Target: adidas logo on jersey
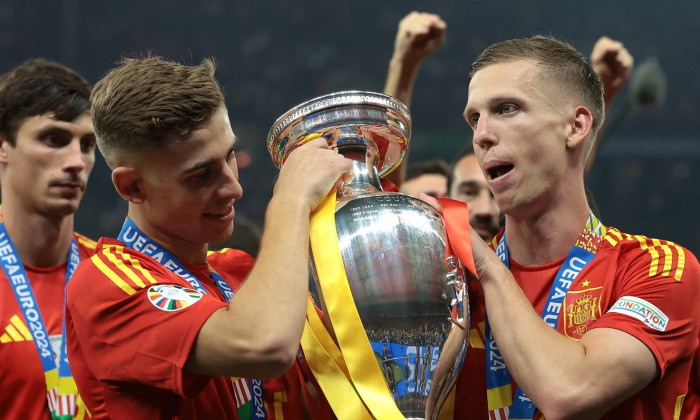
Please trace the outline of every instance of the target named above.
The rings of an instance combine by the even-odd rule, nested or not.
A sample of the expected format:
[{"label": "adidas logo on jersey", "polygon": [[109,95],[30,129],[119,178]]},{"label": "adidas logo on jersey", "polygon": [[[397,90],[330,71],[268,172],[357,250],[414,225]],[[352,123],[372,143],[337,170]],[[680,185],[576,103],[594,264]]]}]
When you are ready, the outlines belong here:
[{"label": "adidas logo on jersey", "polygon": [[17,315],[13,315],[10,320],[10,324],[5,327],[4,332],[0,337],[0,343],[16,342],[21,341],[32,341],[33,339],[31,333],[26,325],[21,318]]}]

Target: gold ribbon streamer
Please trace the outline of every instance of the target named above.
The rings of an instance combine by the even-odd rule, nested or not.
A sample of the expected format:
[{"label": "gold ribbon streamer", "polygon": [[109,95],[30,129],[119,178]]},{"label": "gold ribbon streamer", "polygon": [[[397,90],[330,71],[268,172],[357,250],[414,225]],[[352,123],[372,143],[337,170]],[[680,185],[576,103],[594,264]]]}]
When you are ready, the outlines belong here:
[{"label": "gold ribbon streamer", "polygon": [[456,394],[456,386],[453,385],[450,390],[446,398],[440,405],[440,409],[437,415],[437,420],[452,420],[454,417],[454,409]]},{"label": "gold ribbon streamer", "polygon": [[[349,287],[337,239],[335,224],[335,191],[331,191],[310,221],[310,233],[311,247],[319,280],[319,286],[325,301],[329,319],[333,328],[349,374],[352,384],[373,417],[384,420],[398,419],[403,420],[404,416],[399,411],[385,381],[370,344],[367,338]],[[346,395],[325,395],[328,400],[339,398],[345,402]],[[340,416],[338,420],[346,420]],[[355,420],[352,416],[348,420]],[[319,379],[319,385],[323,387]]]},{"label": "gold ribbon streamer", "polygon": [[337,345],[333,340],[319,316],[311,296],[309,296],[307,304],[307,319],[306,321],[311,331],[322,346],[334,362],[342,372],[346,378],[350,379],[350,375],[341,352]]},{"label": "gold ribbon streamer", "polygon": [[307,308],[307,318],[301,341],[302,346],[306,360],[334,413],[340,419],[373,419],[350,381],[350,375],[340,352],[322,323],[310,298]]}]

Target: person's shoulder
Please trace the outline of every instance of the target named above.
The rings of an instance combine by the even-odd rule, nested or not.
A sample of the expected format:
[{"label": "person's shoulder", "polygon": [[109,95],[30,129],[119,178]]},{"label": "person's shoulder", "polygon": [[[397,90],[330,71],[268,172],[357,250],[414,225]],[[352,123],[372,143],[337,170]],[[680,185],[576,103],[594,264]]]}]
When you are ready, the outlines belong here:
[{"label": "person's shoulder", "polygon": [[680,245],[671,241],[667,240],[649,237],[642,235],[625,233],[614,227],[607,227],[604,239],[604,246],[609,246],[622,253],[633,252],[638,252],[652,254],[659,252],[663,252],[664,254],[675,255],[681,254],[693,256],[692,252]]},{"label": "person's shoulder", "polygon": [[80,248],[81,248],[87,251],[91,254],[93,253],[96,247],[97,243],[96,241],[86,236],[74,231],[73,235]]},{"label": "person's shoulder", "polygon": [[165,262],[163,253],[152,255],[148,255],[127,246],[122,242],[117,239],[106,237],[102,237],[96,244],[94,253],[92,260],[99,259],[107,263],[111,266],[114,265],[122,271],[125,267],[140,271],[144,270],[171,273],[164,265]]},{"label": "person's shoulder", "polygon": [[608,227],[603,240],[603,249],[607,248],[618,255],[618,259],[628,264],[641,263],[648,266],[650,278],[657,275],[674,277],[679,281],[684,273],[690,271],[696,273],[700,272],[700,266],[695,255],[690,251],[682,246],[671,241],[644,236],[625,233],[613,227]]},{"label": "person's shoulder", "polygon": [[89,258],[82,261],[77,270],[71,283],[90,282],[95,287],[97,277],[108,279],[105,284],[117,286],[128,294],[133,294],[147,285],[157,283],[157,278],[161,276],[160,272],[168,272],[164,267],[151,257],[127,247],[117,239],[103,237],[94,245],[94,254]]},{"label": "person's shoulder", "polygon": [[244,264],[253,264],[254,260],[252,256],[246,252],[241,250],[228,248],[224,248],[214,251],[208,251],[207,256],[207,260],[209,264],[216,263],[229,263],[234,262]]},{"label": "person's shoulder", "polygon": [[103,258],[107,255],[114,252],[123,253],[127,253],[136,255],[139,254],[134,252],[129,248],[125,246],[122,242],[116,239],[108,237],[102,237],[96,242],[90,240],[86,238],[87,241],[93,242],[93,249],[92,247],[94,253],[93,257]]},{"label": "person's shoulder", "polygon": [[229,248],[224,248],[220,250],[208,252],[207,261],[214,270],[230,280],[236,279],[235,284],[241,284],[248,275],[256,261],[250,255],[243,251]]}]

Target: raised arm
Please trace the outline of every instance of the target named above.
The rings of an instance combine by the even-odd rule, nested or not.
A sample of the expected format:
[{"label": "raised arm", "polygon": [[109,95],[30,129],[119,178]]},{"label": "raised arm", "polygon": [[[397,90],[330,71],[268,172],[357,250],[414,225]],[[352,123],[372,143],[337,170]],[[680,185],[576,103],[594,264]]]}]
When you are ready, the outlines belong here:
[{"label": "raised arm", "polygon": [[421,64],[429,56],[443,43],[446,29],[446,24],[438,15],[413,11],[403,18],[399,24],[395,42],[394,51],[389,66],[384,92],[397,98],[410,107],[411,98],[414,82]]},{"label": "raised arm", "polygon": [[[600,77],[604,88],[604,98],[606,115],[609,116],[611,105],[616,95],[628,80],[634,64],[633,57],[621,42],[617,41],[605,36],[601,36],[594,46],[591,55],[591,64]],[[595,142],[586,162],[585,171],[586,175],[592,166],[603,131],[602,126],[597,135]]]},{"label": "raised arm", "polygon": [[[384,92],[402,101],[406,106],[410,107],[413,86],[421,64],[429,56],[443,43],[446,29],[446,24],[438,15],[413,11],[402,19],[399,24],[395,42],[394,51],[390,61]],[[386,178],[399,187],[405,176],[405,169],[408,155],[406,155],[402,163],[390,174]]]}]

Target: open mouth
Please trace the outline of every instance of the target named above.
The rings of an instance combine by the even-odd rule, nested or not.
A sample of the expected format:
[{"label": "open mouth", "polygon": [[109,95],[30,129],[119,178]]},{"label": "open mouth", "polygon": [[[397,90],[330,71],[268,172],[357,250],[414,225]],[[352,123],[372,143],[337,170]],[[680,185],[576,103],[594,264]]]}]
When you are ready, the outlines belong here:
[{"label": "open mouth", "polygon": [[511,171],[514,167],[514,166],[509,164],[507,165],[503,165],[495,166],[489,169],[488,169],[487,173],[490,180],[495,180]]}]

